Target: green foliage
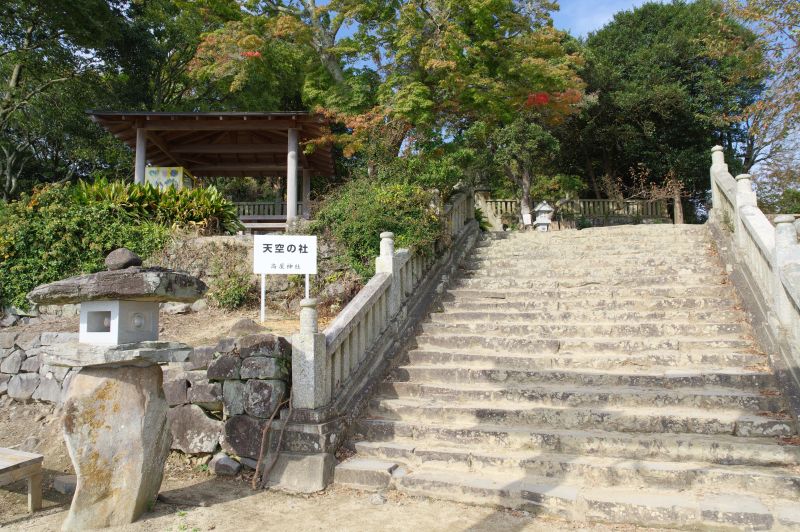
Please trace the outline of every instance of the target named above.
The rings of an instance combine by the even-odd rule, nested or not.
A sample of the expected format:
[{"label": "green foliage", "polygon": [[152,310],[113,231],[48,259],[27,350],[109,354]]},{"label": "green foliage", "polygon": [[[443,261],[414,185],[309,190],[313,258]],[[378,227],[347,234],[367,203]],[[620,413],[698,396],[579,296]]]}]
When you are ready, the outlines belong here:
[{"label": "green foliage", "polygon": [[233,271],[216,270],[214,281],[208,295],[214,303],[218,306],[225,309],[231,310],[239,308],[250,302],[252,290],[252,276],[241,272]]},{"label": "green foliage", "polygon": [[57,185],[45,187],[0,209],[0,305],[12,305],[27,309],[25,295],[35,286],[85,272],[94,272],[104,269],[103,261],[109,252],[120,247],[125,247],[145,258],[166,244],[170,229],[152,221],[135,221],[116,205],[109,201],[77,202],[72,187]]},{"label": "green foliage", "polygon": [[623,179],[628,186],[632,185],[631,169],[643,163],[657,184],[663,184],[671,172],[681,180],[687,193],[699,196],[708,189],[709,148],[718,143],[729,149],[745,140],[746,126],[740,122],[743,110],[757,98],[762,88],[764,69],[759,67],[762,57],[752,32],[723,13],[722,4],[714,0],[676,1],[669,3],[647,3],[633,10],[617,13],[612,22],[589,37],[586,43],[587,66],[581,74],[587,83],[586,92],[592,95],[581,114],[566,122],[556,133],[562,144],[572,149],[562,152],[561,171],[583,174],[593,186],[598,197],[606,192],[601,189],[601,176],[608,175],[612,180]]},{"label": "green foliage", "polygon": [[329,233],[343,249],[348,262],[357,273],[366,278],[374,273],[374,258],[379,254],[380,232],[389,231],[395,233],[395,244],[397,248],[409,248],[423,253],[432,251],[435,245],[443,237],[443,225],[433,206],[435,196],[418,185],[406,183],[376,181],[362,178],[351,180],[330,196],[323,204],[311,229],[318,234]]},{"label": "green foliage", "polygon": [[576,221],[575,226],[576,224],[576,229],[580,230],[588,228],[590,228],[593,226],[592,221],[581,215]]},{"label": "green foliage", "polygon": [[108,183],[104,178],[91,184],[81,180],[76,187],[74,197],[77,202],[87,204],[99,202],[111,205],[136,221],[151,220],[169,226],[191,226],[198,227],[210,233],[228,232],[233,233],[243,228],[238,218],[235,205],[222,196],[215,187],[176,190],[173,186],[163,190],[148,184],[144,185],[128,184],[121,182]]},{"label": "green foliage", "polygon": [[474,217],[478,225],[480,230],[483,232],[490,231],[491,227],[483,211],[479,207],[475,207],[474,212]]},{"label": "green foliage", "polygon": [[781,195],[777,203],[776,212],[787,214],[796,214],[800,213],[800,190],[797,189],[787,188]]}]

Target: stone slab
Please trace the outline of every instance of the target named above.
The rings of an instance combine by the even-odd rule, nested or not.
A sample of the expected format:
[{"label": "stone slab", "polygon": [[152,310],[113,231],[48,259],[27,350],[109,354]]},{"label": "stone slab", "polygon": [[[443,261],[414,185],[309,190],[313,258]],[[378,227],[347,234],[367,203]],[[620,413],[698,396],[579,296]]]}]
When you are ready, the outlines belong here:
[{"label": "stone slab", "polygon": [[364,458],[352,458],[336,466],[334,480],[337,484],[341,484],[356,487],[363,489],[375,490],[387,488],[391,481],[394,470],[398,467],[397,463],[383,460]]},{"label": "stone slab", "polygon": [[142,268],[134,267],[112,271],[103,271],[92,274],[74,277],[38,286],[27,295],[28,299],[35,304],[62,304],[101,300],[117,300],[191,303],[203,296],[207,289],[206,285],[197,278],[187,274],[159,268]]},{"label": "stone slab", "polygon": [[335,460],[332,454],[328,453],[311,454],[311,455],[289,452],[282,452],[279,456],[269,475],[269,481],[270,485],[287,491],[305,493],[312,493],[324,490],[333,479]]},{"label": "stone slab", "polygon": [[138,362],[142,365],[157,363],[185,362],[192,348],[185,344],[174,342],[149,341],[130,344],[123,344],[112,346],[105,346],[85,344],[73,342],[56,346],[46,346],[42,348],[45,363],[52,366],[89,367],[94,366],[130,365]]},{"label": "stone slab", "polygon": [[172,435],[172,448],[188,454],[212,453],[217,450],[223,431],[223,422],[207,416],[203,409],[195,405],[184,405],[169,409],[168,415],[170,428]]}]

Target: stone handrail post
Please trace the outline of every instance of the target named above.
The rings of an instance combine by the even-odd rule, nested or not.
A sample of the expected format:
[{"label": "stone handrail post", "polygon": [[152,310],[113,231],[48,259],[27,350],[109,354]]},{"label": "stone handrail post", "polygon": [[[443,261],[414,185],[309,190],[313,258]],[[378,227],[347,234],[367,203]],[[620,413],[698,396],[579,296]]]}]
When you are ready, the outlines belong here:
[{"label": "stone handrail post", "polygon": [[402,299],[402,288],[400,276],[398,275],[400,267],[399,261],[395,254],[394,240],[395,236],[392,232],[382,232],[380,235],[381,240],[380,245],[380,254],[376,259],[376,273],[385,273],[391,275],[391,284],[389,296],[389,315],[393,317],[397,314],[400,308]]},{"label": "stone handrail post", "polygon": [[775,219],[776,228],[775,232],[774,263],[775,309],[779,322],[785,327],[789,328],[792,320],[792,303],[784,287],[781,277],[781,270],[783,266],[792,262],[800,262],[800,247],[798,243],[798,233],[795,225],[794,215],[779,215]]},{"label": "stone handrail post", "polygon": [[711,184],[712,186],[712,206],[715,212],[719,213],[721,209],[719,194],[715,180],[714,175],[721,172],[727,172],[728,168],[724,158],[724,151],[722,146],[717,145],[712,148]]},{"label": "stone handrail post", "polygon": [[303,409],[313,409],[325,406],[329,403],[331,391],[327,375],[326,344],[325,335],[318,330],[317,299],[308,298],[301,301],[300,320],[300,332],[292,336],[292,404],[294,408]]},{"label": "stone handrail post", "polygon": [[744,226],[742,209],[745,207],[752,207],[757,208],[757,198],[755,193],[752,188],[751,174],[740,174],[735,177],[736,183],[734,211],[738,214],[735,217],[736,230],[735,228],[736,242],[740,247],[744,247],[746,238]]}]

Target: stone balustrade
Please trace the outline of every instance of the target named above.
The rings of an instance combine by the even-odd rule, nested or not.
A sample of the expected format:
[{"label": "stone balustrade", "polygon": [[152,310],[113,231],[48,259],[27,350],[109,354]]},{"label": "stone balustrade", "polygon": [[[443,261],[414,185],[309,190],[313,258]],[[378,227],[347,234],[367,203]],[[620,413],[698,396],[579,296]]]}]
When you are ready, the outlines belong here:
[{"label": "stone balustrade", "polygon": [[796,414],[800,411],[800,245],[798,241],[798,225],[791,214],[774,216],[774,225],[759,208],[750,175],[744,174],[734,177],[729,173],[722,147],[716,145],[712,150],[712,164],[710,169],[712,198],[712,209],[710,220],[723,259],[727,262],[735,284],[753,320],[758,341],[772,357],[773,365],[786,388]]}]

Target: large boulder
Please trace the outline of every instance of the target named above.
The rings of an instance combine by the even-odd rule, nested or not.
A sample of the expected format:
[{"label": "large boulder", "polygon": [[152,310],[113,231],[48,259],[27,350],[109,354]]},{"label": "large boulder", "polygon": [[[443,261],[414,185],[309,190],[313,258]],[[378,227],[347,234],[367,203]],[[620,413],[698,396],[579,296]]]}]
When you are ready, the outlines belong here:
[{"label": "large boulder", "polygon": [[111,368],[86,367],[75,375],[68,390],[64,408],[63,425],[66,444],[78,478],[76,492],[62,530],[75,531],[124,525],[135,521],[156,499],[163,475],[164,466],[170,447],[170,434],[167,424],[167,405],[162,389],[162,371],[158,365],[144,367],[127,366]]},{"label": "large boulder", "polygon": [[206,415],[202,408],[195,405],[184,405],[171,408],[168,415],[172,437],[172,448],[188,454],[211,453],[217,449],[223,433],[223,422],[211,418]]}]

